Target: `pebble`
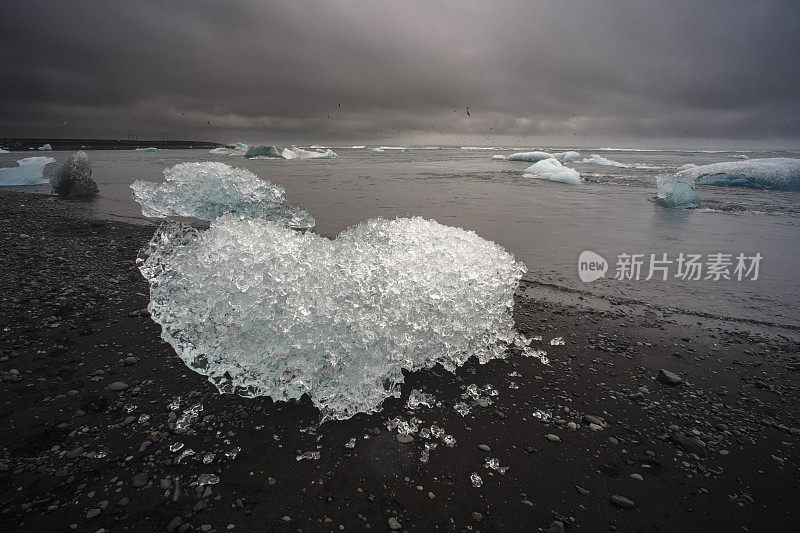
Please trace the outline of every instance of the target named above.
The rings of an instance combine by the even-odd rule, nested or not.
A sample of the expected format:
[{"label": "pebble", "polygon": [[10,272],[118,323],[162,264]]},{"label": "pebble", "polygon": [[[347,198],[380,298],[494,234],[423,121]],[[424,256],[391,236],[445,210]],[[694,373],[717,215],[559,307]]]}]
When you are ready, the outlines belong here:
[{"label": "pebble", "polygon": [[610,498],[610,502],[617,507],[624,509],[632,509],[635,507],[635,503],[631,500],[623,496],[619,495],[612,495]]},{"label": "pebble", "polygon": [[552,442],[561,442],[561,440],[559,436],[552,434],[546,434],[545,437],[548,440]]},{"label": "pebble", "polygon": [[479,444],[478,447],[481,450],[487,452],[491,452],[491,448],[488,445],[484,444]]},{"label": "pebble", "polygon": [[403,444],[412,442],[414,440],[413,436],[407,434],[403,434],[401,433],[396,436],[396,440],[401,443],[403,443]]},{"label": "pebble", "polygon": [[115,391],[120,392],[125,390],[129,388],[128,384],[127,384],[123,382],[112,382],[112,383],[108,385],[108,389],[112,391]]},{"label": "pebble", "polygon": [[676,374],[665,369],[661,369],[657,376],[657,381],[668,386],[676,386],[682,383],[682,378]]},{"label": "pebble", "polygon": [[396,518],[392,517],[390,517],[387,522],[389,527],[392,531],[396,531],[401,529],[403,527],[402,526]]}]

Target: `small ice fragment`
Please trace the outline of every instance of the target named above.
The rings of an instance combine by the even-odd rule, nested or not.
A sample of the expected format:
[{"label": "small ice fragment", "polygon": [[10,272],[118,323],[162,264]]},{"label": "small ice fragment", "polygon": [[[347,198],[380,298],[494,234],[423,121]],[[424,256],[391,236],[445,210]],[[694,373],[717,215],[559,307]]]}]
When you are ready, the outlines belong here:
[{"label": "small ice fragment", "polygon": [[202,460],[203,464],[210,464],[215,459],[216,455],[217,454],[212,453],[208,453],[206,454],[205,454]]},{"label": "small ice fragment", "polygon": [[446,434],[441,437],[441,439],[442,443],[451,448],[455,446],[457,442],[455,438],[451,435],[450,434]]},{"label": "small ice fragment", "polygon": [[306,460],[319,460],[322,454],[318,451],[309,451],[295,457],[297,461]]},{"label": "small ice fragment", "polygon": [[149,421],[150,419],[150,415],[146,414],[141,414],[138,420],[138,423],[143,424]]},{"label": "small ice fragment", "polygon": [[464,402],[459,402],[454,405],[454,410],[460,414],[463,417],[470,413],[470,409],[469,405]]},{"label": "small ice fragment", "polygon": [[499,460],[495,458],[490,458],[486,457],[484,467],[498,472],[502,475],[507,471],[509,467],[501,466]]},{"label": "small ice fragment", "polygon": [[168,409],[172,411],[178,410],[180,407],[181,403],[181,399],[182,398],[178,397],[177,398],[172,400],[168,405]]},{"label": "small ice fragment", "polygon": [[511,389],[519,389],[519,385],[516,382],[512,381],[510,383],[509,381],[508,388]]},{"label": "small ice fragment", "polygon": [[180,442],[176,442],[172,444],[169,447],[170,452],[176,452],[180,450],[184,447],[184,443]]},{"label": "small ice fragment", "polygon": [[209,485],[213,485],[218,484],[220,480],[219,477],[214,474],[201,474],[197,480],[198,485],[202,486]]},{"label": "small ice fragment", "polygon": [[407,402],[406,407],[413,410],[417,408],[421,405],[423,405],[430,408],[436,404],[436,399],[432,394],[426,393],[418,389],[413,389],[410,394]]},{"label": "small ice fragment", "polygon": [[445,433],[444,429],[435,424],[430,426],[430,433],[433,438],[441,438]]},{"label": "small ice fragment", "polygon": [[473,487],[478,488],[482,486],[483,484],[482,478],[475,472],[470,473],[470,480],[472,484]]},{"label": "small ice fragment", "polygon": [[235,446],[230,450],[225,452],[225,456],[229,459],[231,460],[235,459],[240,452],[241,448],[237,446]]},{"label": "small ice fragment", "polygon": [[175,463],[177,464],[181,463],[184,458],[195,455],[195,452],[191,449],[186,449],[176,458]]},{"label": "small ice fragment", "polygon": [[136,410],[137,409],[137,405],[128,403],[124,406],[124,410],[128,413],[130,413]]},{"label": "small ice fragment", "polygon": [[344,445],[346,449],[347,448],[351,449],[355,447],[356,442],[356,438],[354,437],[353,437]]},{"label": "small ice fragment", "polygon": [[550,340],[550,345],[553,346],[565,345],[565,342],[563,338],[559,336],[554,338]]}]

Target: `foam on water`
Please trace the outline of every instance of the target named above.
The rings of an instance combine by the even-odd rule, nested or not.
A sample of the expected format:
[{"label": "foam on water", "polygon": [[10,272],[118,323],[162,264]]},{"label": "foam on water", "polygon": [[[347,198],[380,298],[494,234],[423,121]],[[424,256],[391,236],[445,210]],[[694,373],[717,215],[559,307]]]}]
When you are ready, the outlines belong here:
[{"label": "foam on water", "polygon": [[141,206],[143,216],[157,218],[173,216],[191,217],[211,221],[226,213],[231,213],[248,218],[260,218],[276,221],[294,228],[307,229],[315,227],[315,220],[307,211],[287,204],[283,188],[268,181],[262,180],[248,170],[234,168],[223,163],[213,162],[181,163],[164,170],[165,182],[161,184],[139,180],[130,185],[134,198]]},{"label": "foam on water", "polygon": [[345,419],[359,412],[375,412],[386,397],[399,397],[404,369],[414,371],[440,364],[450,372],[474,355],[481,363],[505,356],[509,346],[525,347],[526,341],[515,329],[512,314],[514,292],[526,267],[503,249],[471,232],[419,218],[365,221],[340,233],[334,241],[312,233],[300,233],[264,219],[242,219],[229,215],[216,220],[205,233],[175,221],[164,222],[136,262],[150,284],[151,298],[149,309],[154,320],[162,326],[162,335],[189,367],[205,375],[223,392],[235,392],[247,396],[267,395],[276,400],[296,399],[307,393],[326,419]]}]

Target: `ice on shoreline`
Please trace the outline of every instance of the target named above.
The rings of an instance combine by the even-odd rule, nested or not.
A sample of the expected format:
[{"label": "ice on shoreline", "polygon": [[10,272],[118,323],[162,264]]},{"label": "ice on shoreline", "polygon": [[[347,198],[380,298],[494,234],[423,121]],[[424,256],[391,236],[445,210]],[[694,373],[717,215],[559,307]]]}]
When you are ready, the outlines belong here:
[{"label": "ice on shoreline", "polygon": [[160,184],[139,180],[131,185],[134,199],[141,205],[143,216],[154,218],[177,216],[191,217],[211,221],[229,212],[247,218],[260,218],[279,222],[296,229],[309,229],[314,227],[314,218],[307,211],[287,204],[284,189],[258,177],[248,170],[234,168],[223,163],[213,162],[181,163],[164,170],[166,181]]},{"label": "ice on shoreline", "polygon": [[524,177],[529,177],[567,184],[580,185],[581,183],[580,174],[575,170],[564,166],[557,160],[553,158],[541,160],[525,169]]},{"label": "ice on shoreline", "polygon": [[249,397],[265,395],[277,400],[296,399],[307,393],[326,419],[346,419],[359,412],[375,412],[386,397],[399,397],[404,370],[415,371],[441,364],[450,372],[474,355],[481,363],[505,356],[508,346],[527,344],[515,329],[512,313],[514,292],[526,268],[501,247],[470,232],[420,218],[366,221],[346,230],[333,240],[311,233],[300,233],[264,219],[242,219],[228,215],[217,220],[203,233],[174,221],[164,222],[136,262],[152,288],[149,309],[154,320],[162,326],[162,335],[189,367],[206,376],[223,392],[235,392]]},{"label": "ice on shoreline", "polygon": [[17,167],[0,168],[0,186],[25,186],[47,184],[49,180],[44,177],[44,169],[46,165],[57,162],[54,158],[42,156],[36,156],[17,160]]}]

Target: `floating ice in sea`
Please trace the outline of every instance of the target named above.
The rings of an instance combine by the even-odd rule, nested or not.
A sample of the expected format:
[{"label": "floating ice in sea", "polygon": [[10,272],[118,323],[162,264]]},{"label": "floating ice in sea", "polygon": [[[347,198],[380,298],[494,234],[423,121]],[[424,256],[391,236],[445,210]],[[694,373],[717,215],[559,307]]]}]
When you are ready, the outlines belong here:
[{"label": "floating ice in sea", "polygon": [[45,144],[37,148],[38,150],[43,151],[52,151],[52,148],[50,144]]},{"label": "floating ice in sea", "polygon": [[800,191],[800,159],[783,158],[766,158],[724,162],[687,168],[678,172],[675,177],[693,181],[697,184],[728,186],[794,191]]},{"label": "floating ice in sea", "polygon": [[376,152],[382,152],[386,151],[382,148],[378,147],[374,148],[372,148],[369,150]]},{"label": "floating ice in sea", "polygon": [[472,484],[472,486],[476,488],[480,488],[483,484],[482,479],[476,472],[472,472],[470,475],[470,480]]},{"label": "floating ice in sea", "polygon": [[567,151],[553,154],[556,159],[562,163],[566,163],[571,162],[576,160],[580,157],[580,153],[576,151]]},{"label": "floating ice in sea", "polygon": [[51,163],[55,163],[57,161],[51,157],[37,156],[17,160],[17,167],[4,168],[0,168],[0,186],[23,186],[44,184],[48,183],[48,179],[43,176],[45,166]]},{"label": "floating ice in sea", "polygon": [[506,160],[506,156],[497,154],[498,155],[494,155],[490,158],[493,160]]},{"label": "floating ice in sea", "polygon": [[164,222],[136,262],[151,286],[150,316],[162,326],[162,335],[189,367],[208,376],[221,392],[237,392],[246,396],[268,395],[275,400],[297,399],[306,392],[325,418],[345,419],[358,412],[375,412],[386,397],[399,396],[404,370],[415,371],[441,364],[451,372],[474,355],[480,363],[505,356],[507,348],[527,344],[513,326],[513,294],[525,268],[499,246],[467,231],[422,219],[369,220],[342,232],[334,241],[311,233],[302,234],[266,220],[223,216],[201,233],[186,224]]},{"label": "floating ice in sea", "polygon": [[248,158],[259,156],[262,157],[276,158],[280,158],[283,156],[281,154],[275,146],[256,145],[252,145],[247,147],[243,155]]},{"label": "floating ice in sea", "polygon": [[230,213],[249,218],[260,218],[277,221],[294,228],[303,229],[313,228],[315,220],[307,211],[287,204],[284,189],[258,177],[248,170],[235,168],[220,162],[181,163],[163,171],[166,181],[161,184],[145,181],[135,181],[131,186],[134,198],[142,207],[142,214],[147,217],[161,218],[171,216],[185,216],[211,221],[226,213]]},{"label": "floating ice in sea", "polygon": [[9,153],[10,153],[10,151],[0,148],[0,154]]},{"label": "floating ice in sea", "polygon": [[547,159],[554,158],[554,155],[550,153],[539,151],[534,151],[530,152],[522,152],[509,155],[506,159],[509,161],[519,161],[536,162]]},{"label": "floating ice in sea", "polygon": [[553,158],[549,158],[536,162],[525,170],[524,177],[530,177],[568,184],[579,185],[581,184],[580,174],[575,170],[564,166],[557,160]]},{"label": "floating ice in sea", "polygon": [[365,145],[355,145],[350,148],[354,149],[361,149],[365,148]]},{"label": "floating ice in sea", "polygon": [[282,158],[290,160],[295,159],[330,159],[339,157],[336,153],[329,149],[323,151],[305,150],[294,146],[290,148],[284,148],[281,154]]},{"label": "floating ice in sea", "polygon": [[592,154],[589,158],[584,158],[582,162],[585,163],[601,165],[606,166],[611,166],[623,168],[627,168],[630,166],[625,164],[615,161],[608,159],[597,154]]},{"label": "floating ice in sea", "polygon": [[135,151],[142,152],[154,152],[158,150],[156,147],[147,147],[145,148],[136,148]]},{"label": "floating ice in sea", "polygon": [[695,190],[694,179],[687,176],[683,176],[679,173],[675,175],[662,175],[657,178],[657,189],[656,202],[666,207],[689,209],[699,207],[700,203]]}]

